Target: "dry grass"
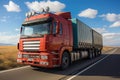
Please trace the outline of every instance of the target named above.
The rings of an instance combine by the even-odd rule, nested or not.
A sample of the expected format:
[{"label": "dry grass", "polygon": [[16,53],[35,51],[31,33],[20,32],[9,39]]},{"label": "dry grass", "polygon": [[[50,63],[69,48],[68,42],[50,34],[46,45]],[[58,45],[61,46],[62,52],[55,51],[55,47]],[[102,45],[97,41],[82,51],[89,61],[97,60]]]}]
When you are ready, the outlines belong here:
[{"label": "dry grass", "polygon": [[23,66],[19,64],[18,65],[16,61],[17,57],[17,53],[18,51],[16,46],[0,46],[0,70],[9,69],[16,67]]},{"label": "dry grass", "polygon": [[105,46],[104,46],[102,50],[103,52],[113,49],[115,47]]}]

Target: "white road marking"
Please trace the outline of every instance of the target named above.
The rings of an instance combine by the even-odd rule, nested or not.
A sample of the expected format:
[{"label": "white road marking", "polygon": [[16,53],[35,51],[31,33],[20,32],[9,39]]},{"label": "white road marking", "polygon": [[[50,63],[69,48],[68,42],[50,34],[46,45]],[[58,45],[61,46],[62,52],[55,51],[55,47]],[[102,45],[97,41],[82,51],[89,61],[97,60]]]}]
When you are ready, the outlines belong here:
[{"label": "white road marking", "polygon": [[81,74],[91,68],[95,65],[102,61],[115,52],[117,49],[115,49],[109,53],[112,53],[108,55],[101,59],[95,63],[86,68],[74,75],[67,79],[67,80],[71,80],[77,76]]},{"label": "white road marking", "polygon": [[2,73],[12,71],[22,69],[30,67],[31,66],[26,66],[22,67],[11,69],[0,71],[0,73]]}]

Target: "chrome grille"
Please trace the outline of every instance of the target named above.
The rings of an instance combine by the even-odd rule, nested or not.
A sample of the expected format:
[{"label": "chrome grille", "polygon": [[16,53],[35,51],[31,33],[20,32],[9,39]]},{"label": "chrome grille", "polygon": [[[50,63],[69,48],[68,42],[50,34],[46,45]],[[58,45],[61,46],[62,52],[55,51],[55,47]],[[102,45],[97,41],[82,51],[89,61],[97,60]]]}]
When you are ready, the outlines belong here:
[{"label": "chrome grille", "polygon": [[23,44],[23,50],[28,51],[39,51],[40,49],[40,41],[36,40],[37,41],[24,41]]}]

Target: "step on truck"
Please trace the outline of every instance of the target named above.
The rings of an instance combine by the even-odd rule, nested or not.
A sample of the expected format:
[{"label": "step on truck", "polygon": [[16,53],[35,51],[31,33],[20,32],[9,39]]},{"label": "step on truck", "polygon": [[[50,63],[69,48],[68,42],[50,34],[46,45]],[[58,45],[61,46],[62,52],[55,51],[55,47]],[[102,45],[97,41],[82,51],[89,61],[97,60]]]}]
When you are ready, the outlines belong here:
[{"label": "step on truck", "polygon": [[71,17],[71,13],[69,12],[61,12],[53,13],[47,12],[39,13],[33,12],[29,12],[25,20],[22,24],[22,26],[20,32],[20,37],[18,45],[18,51],[19,49],[17,60],[18,63],[31,65],[33,67],[42,67],[49,68],[60,67],[61,69],[65,69],[73,62],[84,58],[88,58],[91,59],[95,57],[100,55],[103,46],[102,41],[102,35],[97,32],[91,28],[81,21],[75,18],[73,20]]}]

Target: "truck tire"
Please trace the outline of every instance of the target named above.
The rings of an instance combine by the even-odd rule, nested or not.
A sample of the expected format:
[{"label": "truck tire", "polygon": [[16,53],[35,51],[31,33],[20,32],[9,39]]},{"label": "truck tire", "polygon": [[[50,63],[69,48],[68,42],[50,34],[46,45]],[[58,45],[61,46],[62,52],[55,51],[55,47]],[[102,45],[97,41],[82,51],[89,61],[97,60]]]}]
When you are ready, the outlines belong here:
[{"label": "truck tire", "polygon": [[93,58],[93,55],[92,50],[89,50],[88,53],[88,58],[91,59]]},{"label": "truck tire", "polygon": [[96,53],[93,52],[92,55],[93,59],[94,58],[96,57]]},{"label": "truck tire", "polygon": [[89,59],[92,59],[93,58],[93,54],[91,53],[89,53]]},{"label": "truck tire", "polygon": [[63,70],[67,68],[70,64],[70,57],[68,53],[66,52],[64,52],[62,56],[61,67],[59,67]]},{"label": "truck tire", "polygon": [[99,56],[102,54],[101,50],[99,50],[99,53],[98,51]]},{"label": "truck tire", "polygon": [[97,56],[99,56],[100,52],[101,51],[97,50]]}]

